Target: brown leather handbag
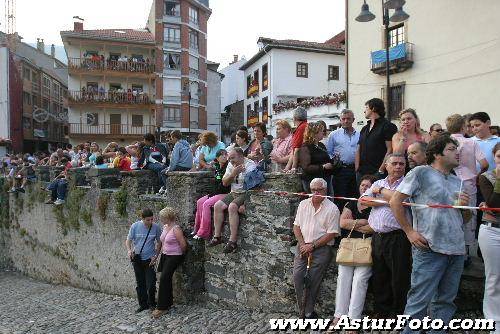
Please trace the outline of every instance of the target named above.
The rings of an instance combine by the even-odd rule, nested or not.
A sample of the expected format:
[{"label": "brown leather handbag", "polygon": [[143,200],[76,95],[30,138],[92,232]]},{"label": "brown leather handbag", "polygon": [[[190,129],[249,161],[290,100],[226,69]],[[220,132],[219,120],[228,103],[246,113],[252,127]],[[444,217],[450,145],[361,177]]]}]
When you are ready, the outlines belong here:
[{"label": "brown leather handbag", "polygon": [[357,220],[355,220],[354,224],[348,236],[341,240],[337,253],[336,260],[337,264],[348,266],[372,266],[372,255],[371,238],[365,238],[365,234],[363,234],[363,238],[351,238],[351,235],[357,223]]}]

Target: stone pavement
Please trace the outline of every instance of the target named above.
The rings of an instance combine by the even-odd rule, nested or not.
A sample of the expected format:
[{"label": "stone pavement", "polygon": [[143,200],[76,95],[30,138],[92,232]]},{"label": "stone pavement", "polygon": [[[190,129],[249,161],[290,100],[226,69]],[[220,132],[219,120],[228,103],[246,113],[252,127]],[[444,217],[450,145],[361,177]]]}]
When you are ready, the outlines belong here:
[{"label": "stone pavement", "polygon": [[169,333],[188,333],[192,334],[211,333],[265,333],[270,332],[269,319],[281,317],[276,314],[267,314],[243,310],[225,310],[211,309],[205,306],[191,305],[179,305],[158,320],[151,319],[149,310],[136,315],[134,311],[138,306],[135,299],[88,291],[66,286],[49,284],[35,280],[11,271],[0,271],[0,334],[41,333],[59,334],[78,333],[138,333],[142,334]]}]

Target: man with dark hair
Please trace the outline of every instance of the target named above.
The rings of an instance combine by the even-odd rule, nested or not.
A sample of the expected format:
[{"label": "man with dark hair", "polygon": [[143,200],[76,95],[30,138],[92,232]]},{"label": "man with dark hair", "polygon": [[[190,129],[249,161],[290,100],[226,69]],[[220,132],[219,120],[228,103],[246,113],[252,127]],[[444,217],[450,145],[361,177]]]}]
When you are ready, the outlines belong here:
[{"label": "man with dark hair", "polygon": [[165,190],[165,185],[163,175],[164,170],[168,167],[168,156],[169,152],[167,146],[162,143],[157,143],[154,135],[150,133],[144,134],[144,145],[138,162],[138,166],[142,166],[142,169],[146,169],[154,171],[158,176],[160,185],[160,189],[159,193],[162,194]]},{"label": "man with dark hair", "polygon": [[360,131],[360,136],[355,158],[355,166],[357,181],[359,182],[361,176],[368,174],[378,174],[379,178],[385,176],[385,167],[384,163],[386,156],[392,152],[392,137],[397,131],[397,126],[384,118],[385,114],[384,102],[380,99],[374,98],[369,100],[365,104],[365,117],[369,121]]},{"label": "man with dark hair", "polygon": [[425,165],[426,163],[426,153],[427,143],[422,141],[418,141],[408,146],[407,152],[408,158],[408,162],[410,169],[412,169],[418,166]]},{"label": "man with dark hair", "polygon": [[[469,196],[465,193],[460,191],[461,180],[450,172],[458,166],[458,143],[448,135],[441,135],[435,139],[431,140],[426,151],[428,166],[418,166],[409,173],[397,188],[390,201],[391,208],[398,222],[412,245],[412,255],[413,261],[411,279],[411,286],[408,296],[404,314],[416,319],[423,319],[427,314],[428,309],[434,319],[440,319],[447,324],[452,318],[456,308],[453,302],[457,293],[464,264],[465,246],[463,227],[463,222],[470,218],[470,212],[466,210],[430,208],[426,207],[412,207],[412,221],[405,213],[403,202],[409,198],[412,203],[433,203],[463,205],[469,205]],[[405,328],[405,333],[410,333],[409,328]]]},{"label": "man with dark hair", "polygon": [[490,126],[490,131],[493,136],[498,136],[500,133],[500,127],[496,125],[492,126]]},{"label": "man with dark hair", "polygon": [[136,314],[149,308],[153,310],[156,306],[155,296],[156,292],[156,274],[154,268],[154,264],[156,260],[155,243],[160,242],[161,230],[160,226],[153,222],[153,213],[151,209],[147,208],[142,210],[141,216],[142,220],[136,222],[131,225],[125,244],[128,252],[128,256],[132,262],[134,270],[137,285],[136,289],[139,305]]},{"label": "man with dark hair", "polygon": [[431,139],[433,139],[440,135],[444,131],[439,123],[435,123],[431,125],[429,133],[431,137]]},{"label": "man with dark hair", "polygon": [[477,141],[489,164],[488,171],[494,170],[496,166],[493,155],[492,151],[495,145],[500,142],[500,138],[496,136],[491,134],[490,125],[491,127],[491,122],[490,118],[488,114],[484,112],[479,112],[472,114],[469,120],[474,135],[473,140]]}]

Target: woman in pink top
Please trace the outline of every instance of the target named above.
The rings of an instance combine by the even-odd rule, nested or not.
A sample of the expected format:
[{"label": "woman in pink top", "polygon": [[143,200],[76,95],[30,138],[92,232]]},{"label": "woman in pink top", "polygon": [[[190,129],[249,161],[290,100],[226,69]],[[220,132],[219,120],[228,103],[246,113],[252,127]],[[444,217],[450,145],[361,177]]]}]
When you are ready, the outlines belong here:
[{"label": "woman in pink top", "polygon": [[276,123],[276,132],[277,138],[273,142],[273,149],[270,155],[271,159],[274,163],[278,164],[281,170],[285,168],[290,156],[291,150],[292,150],[291,143],[292,138],[291,131],[291,127],[289,123],[285,120],[278,120]]},{"label": "woman in pink top", "polygon": [[410,108],[403,110],[399,113],[400,125],[400,129],[397,133],[393,135],[392,140],[392,147],[393,153],[406,154],[408,146],[418,141],[422,141],[428,143],[430,140],[430,135],[422,130],[420,127],[420,121],[414,109]]},{"label": "woman in pink top", "polygon": [[169,310],[173,303],[172,282],[172,278],[175,271],[182,261],[187,247],[187,243],[182,230],[176,223],[177,214],[174,209],[167,207],[159,212],[160,221],[163,225],[163,230],[160,239],[160,243],[157,244],[157,253],[161,251],[161,257],[156,256],[161,261],[160,265],[162,269],[160,277],[157,308],[153,312],[152,316],[156,319]]}]

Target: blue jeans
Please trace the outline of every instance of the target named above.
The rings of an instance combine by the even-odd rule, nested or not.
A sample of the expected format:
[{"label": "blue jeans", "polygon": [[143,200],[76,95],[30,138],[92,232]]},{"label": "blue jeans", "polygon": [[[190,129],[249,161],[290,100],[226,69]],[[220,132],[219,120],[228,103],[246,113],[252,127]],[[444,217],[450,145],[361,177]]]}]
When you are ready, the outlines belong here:
[{"label": "blue jeans", "polygon": [[157,173],[159,180],[160,186],[163,187],[165,186],[165,174],[163,173],[164,171],[167,167],[164,165],[160,163],[156,162],[157,163],[149,163],[146,165],[146,169],[150,170],[156,173]]},{"label": "blue jeans", "polygon": [[51,200],[55,202],[56,199],[65,200],[67,192],[67,189],[68,183],[66,179],[56,179],[50,183],[47,187],[47,189],[51,191]]},{"label": "blue jeans", "polygon": [[[411,279],[411,287],[408,293],[406,308],[404,313],[414,319],[423,319],[427,314],[428,307],[431,319],[440,319],[446,324],[451,320],[456,310],[456,307],[453,302],[458,292],[460,280],[463,270],[465,255],[447,255],[434,252],[430,250],[422,250],[414,247],[412,248],[413,264]],[[404,329],[404,333],[418,333],[418,331],[411,331],[408,327]],[[428,333],[437,333],[434,331],[428,331]]]}]

